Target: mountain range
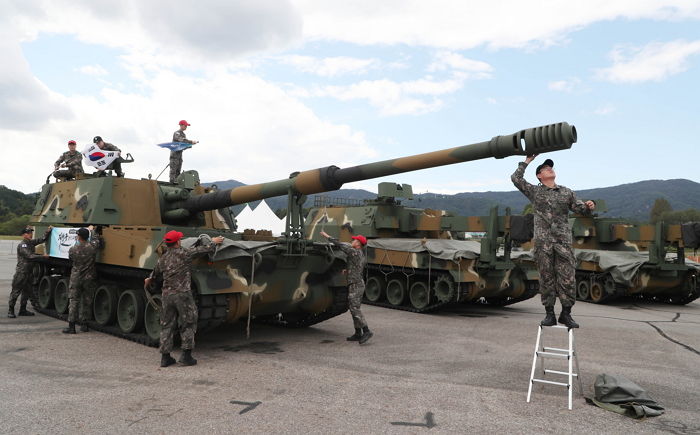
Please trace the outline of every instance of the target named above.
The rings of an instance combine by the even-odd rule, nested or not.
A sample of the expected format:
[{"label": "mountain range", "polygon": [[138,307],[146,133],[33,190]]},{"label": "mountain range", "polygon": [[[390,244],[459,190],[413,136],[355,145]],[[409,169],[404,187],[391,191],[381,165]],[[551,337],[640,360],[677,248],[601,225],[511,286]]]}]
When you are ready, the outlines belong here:
[{"label": "mountain range", "polygon": [[[648,221],[654,201],[658,198],[666,198],[674,210],[700,209],[700,183],[685,179],[674,179],[670,180],[649,180],[609,187],[581,190],[576,192],[578,199],[604,200],[608,211],[600,215],[607,217],[618,217],[641,221]],[[463,216],[487,215],[491,207],[498,206],[502,210],[509,206],[514,214],[521,213],[529,201],[521,192],[515,190],[507,192],[467,192],[450,195],[428,193],[414,194],[414,199],[401,201],[405,206],[446,210]],[[360,189],[341,189],[336,191],[319,194],[333,198],[362,200],[376,198],[376,193]],[[285,209],[287,205],[286,195],[267,199],[268,203],[272,210]],[[245,185],[235,180],[228,180],[205,184],[209,185],[216,184],[219,189],[227,189]],[[310,195],[303,207],[313,207],[314,195]],[[234,207],[235,212],[241,211],[244,205]],[[254,208],[260,201],[249,204]]]}]

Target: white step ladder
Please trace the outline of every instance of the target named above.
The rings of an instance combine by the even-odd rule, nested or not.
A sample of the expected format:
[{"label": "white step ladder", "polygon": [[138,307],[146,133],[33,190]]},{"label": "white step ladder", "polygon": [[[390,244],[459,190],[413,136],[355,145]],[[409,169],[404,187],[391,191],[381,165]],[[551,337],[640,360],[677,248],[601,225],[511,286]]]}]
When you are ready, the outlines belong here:
[{"label": "white step ladder", "polygon": [[[538,330],[537,337],[528,389],[527,402],[530,402],[533,385],[535,382],[539,383],[555,385],[567,387],[568,393],[568,409],[572,411],[573,378],[576,378],[578,385],[579,392],[583,397],[583,389],[579,374],[580,372],[574,338],[573,329],[565,326],[556,325],[549,327],[538,326]],[[568,331],[568,349],[557,348],[553,347],[545,347],[542,337],[543,328],[560,329]],[[544,358],[566,359],[568,363],[568,371],[545,369],[544,364]],[[545,379],[535,378],[535,373],[539,359],[543,377],[549,374],[562,375],[567,377],[567,382],[559,382]],[[576,372],[572,371],[575,363]]]}]

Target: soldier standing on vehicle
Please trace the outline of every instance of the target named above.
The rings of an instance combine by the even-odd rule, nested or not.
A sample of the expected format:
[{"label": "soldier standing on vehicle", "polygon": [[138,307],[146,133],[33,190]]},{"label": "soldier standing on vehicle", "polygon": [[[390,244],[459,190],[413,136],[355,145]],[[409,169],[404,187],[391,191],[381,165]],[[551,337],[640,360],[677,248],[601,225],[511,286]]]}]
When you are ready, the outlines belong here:
[{"label": "soldier standing on vehicle", "polygon": [[[80,320],[81,332],[88,332],[89,328],[87,323],[92,317],[92,302],[97,284],[97,276],[95,262],[98,251],[103,247],[103,241],[101,236],[93,232],[93,225],[86,228],[77,229],[77,244],[69,248],[69,259],[72,265],[69,286],[69,312],[68,316],[69,326],[61,332],[69,334],[76,334],[75,328],[76,320]],[[89,236],[93,233],[92,238]]]},{"label": "soldier standing on vehicle", "polygon": [[29,227],[24,228],[21,232],[23,238],[17,248],[17,263],[15,272],[12,283],[12,288],[9,300],[8,318],[16,318],[14,310],[16,302],[21,293],[20,309],[18,313],[19,316],[32,316],[35,314],[25,308],[30,297],[31,291],[30,285],[31,281],[31,268],[32,264],[30,260],[38,258],[48,258],[48,255],[43,255],[35,254],[35,247],[45,242],[50,234],[53,227],[49,226],[43,237],[39,239],[32,239],[33,229]]},{"label": "soldier standing on vehicle", "polygon": [[[68,145],[69,151],[63,153],[55,163],[55,171],[52,175],[57,178],[71,179],[75,178],[78,174],[82,175],[84,172],[82,166],[82,154],[76,150],[76,142],[73,140],[69,140]],[[66,169],[58,170],[61,165],[65,166]]]},{"label": "soldier standing on vehicle", "polygon": [[[170,156],[170,182],[174,183],[177,177],[180,174],[182,166],[182,156],[183,150],[178,151],[171,151]],[[179,129],[173,133],[173,137],[172,141],[175,142],[194,144],[198,143],[198,141],[189,140],[186,137],[185,131],[190,124],[185,120],[181,120],[179,123]]]},{"label": "soldier standing on vehicle", "polygon": [[533,254],[538,265],[541,299],[546,311],[546,316],[541,323],[542,326],[553,326],[558,323],[553,309],[558,295],[562,308],[558,321],[570,328],[580,327],[571,316],[571,309],[576,300],[575,279],[575,258],[573,253],[571,229],[568,222],[568,210],[581,214],[590,215],[596,204],[591,200],[584,202],[576,199],[575,193],[568,188],[555,184],[556,175],[553,169],[554,164],[551,159],[547,159],[536,168],[536,175],[541,184],[534,186],[523,179],[524,171],[537,155],[528,155],[524,162],[520,162],[511,179],[513,183],[533,204],[534,218],[534,247]]},{"label": "soldier standing on vehicle", "polygon": [[150,276],[145,279],[145,287],[150,286],[153,280],[162,278],[163,282],[162,288],[161,327],[160,339],[161,367],[166,367],[175,363],[175,359],[170,356],[173,345],[173,337],[175,330],[179,326],[181,341],[182,354],[178,362],[186,366],[195,365],[198,361],[191,356],[197,326],[198,312],[191,290],[191,263],[195,255],[210,253],[215,250],[215,245],[220,245],[225,239],[221,236],[212,238],[213,244],[205,246],[182,248],[180,241],[184,234],[177,231],[169,231],[164,238],[167,248],[165,253],[160,257]]},{"label": "soldier standing on vehicle", "polygon": [[[105,143],[101,137],[102,136],[95,136],[93,139],[93,143],[97,145],[101,150],[122,152],[122,151],[111,143]],[[116,173],[117,177],[124,177],[124,173],[122,172],[121,163],[123,160],[121,156],[117,158],[103,170],[100,170],[102,176],[106,170],[110,169],[114,169]]]},{"label": "soldier standing on vehicle", "polygon": [[348,302],[354,325],[355,333],[346,339],[349,341],[358,341],[360,345],[365,343],[373,336],[361,311],[361,305],[362,299],[365,289],[365,285],[363,277],[366,260],[363,251],[363,247],[367,244],[367,240],[363,235],[352,236],[352,243],[348,243],[340,242],[323,231],[321,231],[321,235],[326,238],[335,246],[339,247],[347,255],[347,278],[349,286]]}]

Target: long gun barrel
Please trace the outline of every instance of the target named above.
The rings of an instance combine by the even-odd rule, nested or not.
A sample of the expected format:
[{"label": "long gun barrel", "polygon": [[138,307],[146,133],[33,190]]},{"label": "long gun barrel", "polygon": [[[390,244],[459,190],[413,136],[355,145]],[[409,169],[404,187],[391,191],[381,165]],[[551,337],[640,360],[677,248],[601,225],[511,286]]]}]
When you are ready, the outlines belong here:
[{"label": "long gun barrel", "polygon": [[231,189],[190,197],[179,206],[192,214],[204,210],[212,210],[272,197],[285,195],[291,192],[304,195],[337,190],[345,183],[374,178],[423,169],[488,158],[502,158],[514,155],[529,155],[568,149],[578,140],[575,127],[565,122],[525,129],[509,135],[497,136],[488,141],[426,153],[345,168],[331,166],[292,174],[290,178],[271,182],[237,187]]}]

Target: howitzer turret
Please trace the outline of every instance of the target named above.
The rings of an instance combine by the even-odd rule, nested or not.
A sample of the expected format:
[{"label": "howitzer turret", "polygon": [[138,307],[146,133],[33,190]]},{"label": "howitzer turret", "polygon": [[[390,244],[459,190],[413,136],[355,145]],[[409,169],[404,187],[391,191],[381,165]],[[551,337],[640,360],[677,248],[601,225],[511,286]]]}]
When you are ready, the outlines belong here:
[{"label": "howitzer turret", "polygon": [[[576,140],[576,130],[566,122],[519,131],[511,135],[494,137],[490,141],[412,156],[340,169],[334,166],[291,174],[288,179],[220,191],[201,185],[196,171],[183,172],[174,183],[152,180],[109,177],[89,177],[44,185],[31,218],[38,234],[52,224],[56,229],[45,250],[51,258],[37,261],[34,274],[35,294],[34,305],[42,312],[60,317],[66,312],[69,265],[66,253],[76,228],[92,224],[102,226],[105,248],[99,255],[97,263],[100,285],[94,296],[94,328],[154,345],[159,337],[159,317],[156,308],[157,294],[151,298],[142,288],[143,280],[156,265],[164,234],[173,229],[185,233],[183,243],[206,243],[207,237],[224,236],[226,241],[213,257],[194,262],[192,273],[192,284],[199,310],[199,332],[225,322],[233,322],[245,316],[263,318],[290,326],[308,326],[342,313],[347,309],[347,291],[344,254],[330,247],[304,238],[304,220],[301,212],[304,195],[338,189],[345,183],[427,168],[492,157],[499,158],[568,149]],[[280,195],[288,195],[287,229],[283,237],[277,240],[253,241],[236,231],[229,206]]]},{"label": "howitzer turret", "polygon": [[185,217],[192,213],[207,210],[212,210],[290,193],[304,195],[336,190],[346,183],[370,179],[429,168],[488,158],[502,158],[515,155],[528,155],[568,149],[578,140],[575,127],[563,122],[544,126],[526,129],[509,135],[495,137],[488,141],[421,154],[345,168],[332,166],[295,173],[288,179],[265,183],[243,186],[198,196],[192,196],[176,205],[180,208],[173,210],[172,215]]}]

